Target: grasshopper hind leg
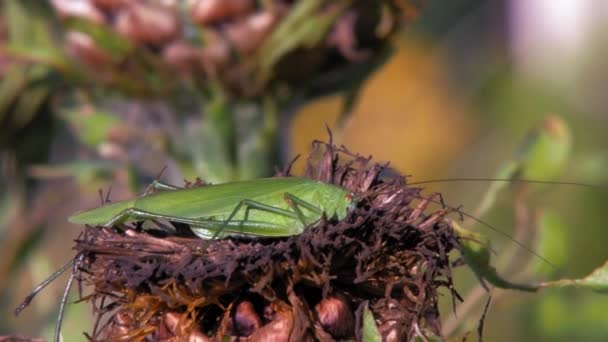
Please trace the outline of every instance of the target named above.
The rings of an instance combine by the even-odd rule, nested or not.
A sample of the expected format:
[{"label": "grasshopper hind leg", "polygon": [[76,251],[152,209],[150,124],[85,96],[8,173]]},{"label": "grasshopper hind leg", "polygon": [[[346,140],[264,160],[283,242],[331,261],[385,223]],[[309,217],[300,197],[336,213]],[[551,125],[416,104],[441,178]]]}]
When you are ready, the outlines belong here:
[{"label": "grasshopper hind leg", "polygon": [[212,237],[213,240],[221,236],[222,232],[225,230],[242,207],[246,207],[245,217],[247,218],[249,210],[254,209],[263,211],[299,220],[303,228],[308,225],[306,218],[300,207],[308,210],[314,213],[320,217],[323,214],[321,209],[306,201],[290,193],[285,193],[284,198],[290,210],[279,208],[259,202],[250,200],[242,200],[235,208]]},{"label": "grasshopper hind leg", "polygon": [[167,183],[163,182],[159,180],[154,180],[148,186],[142,195],[143,196],[149,195],[150,194],[156,191],[172,191],[184,189],[180,187]]}]

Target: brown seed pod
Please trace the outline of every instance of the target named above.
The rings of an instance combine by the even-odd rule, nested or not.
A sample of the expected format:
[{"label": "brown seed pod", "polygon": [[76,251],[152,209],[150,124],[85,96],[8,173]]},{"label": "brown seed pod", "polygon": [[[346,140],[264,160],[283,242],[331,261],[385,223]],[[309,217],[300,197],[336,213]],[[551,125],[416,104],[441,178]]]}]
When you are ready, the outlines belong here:
[{"label": "brown seed pod", "polygon": [[324,299],[315,306],[315,312],[322,327],[335,338],[347,338],[354,332],[355,324],[355,318],[352,310],[349,306],[347,299],[342,295],[335,295]]},{"label": "brown seed pod", "polygon": [[197,0],[192,3],[191,11],[193,20],[197,23],[203,25],[211,24],[228,18],[232,18],[244,15],[250,12],[254,9],[254,0]]},{"label": "brown seed pod", "polygon": [[257,330],[262,326],[262,322],[253,305],[250,301],[243,301],[237,305],[234,316],[234,321],[233,325],[237,333],[241,336],[248,336]]}]

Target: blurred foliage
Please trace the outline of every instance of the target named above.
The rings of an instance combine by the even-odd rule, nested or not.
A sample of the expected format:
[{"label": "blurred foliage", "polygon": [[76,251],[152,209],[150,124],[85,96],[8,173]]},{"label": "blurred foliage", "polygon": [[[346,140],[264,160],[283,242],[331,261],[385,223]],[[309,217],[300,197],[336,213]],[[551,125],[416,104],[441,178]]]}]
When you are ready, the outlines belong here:
[{"label": "blurred foliage", "polygon": [[[116,200],[135,195],[166,166],[162,179],[177,184],[197,176],[216,182],[270,175],[274,166],[284,167],[296,154],[306,152],[312,139],[327,139],[326,125],[333,129],[335,141],[360,154],[370,154],[418,180],[487,177],[557,180],[596,184],[595,188],[491,182],[442,182],[425,185],[428,191],[442,191],[448,203],[465,206],[496,228],[524,243],[557,266],[551,267],[500,234],[471,222],[492,241],[492,248],[481,251],[488,257],[497,250],[496,272],[510,281],[527,284],[552,279],[585,277],[606,260],[605,239],[608,159],[605,132],[607,116],[596,95],[571,89],[599,89],[596,78],[585,84],[589,70],[603,70],[606,62],[590,50],[580,83],[561,87],[523,75],[509,55],[509,38],[505,23],[509,1],[472,0],[382,1],[338,1],[333,7],[321,0],[297,1],[297,8],[267,7],[253,14],[249,7],[217,17],[181,5],[178,16],[152,0],[150,7],[108,8],[95,1],[80,14],[68,11],[70,1],[6,0],[0,3],[0,192],[0,303],[3,310],[0,335],[11,333],[51,336],[62,281],[58,281],[18,318],[9,313],[32,288],[72,255],[71,241],[80,231],[64,221],[76,209],[100,205],[99,188]],[[605,297],[578,289],[548,289],[533,296],[495,291],[485,330],[487,340],[572,340],[601,341],[607,339],[604,314],[608,307]],[[70,305],[63,331],[66,340],[79,340],[89,321],[84,305]],[[448,300],[442,312],[455,331],[471,331],[481,314],[485,293],[481,291],[465,318],[452,319]],[[478,280],[462,267],[455,271],[460,294],[474,293]],[[393,34],[420,15],[419,19],[397,39]],[[527,133],[529,137],[517,156],[513,153]],[[552,124],[541,125],[551,112]]]}]

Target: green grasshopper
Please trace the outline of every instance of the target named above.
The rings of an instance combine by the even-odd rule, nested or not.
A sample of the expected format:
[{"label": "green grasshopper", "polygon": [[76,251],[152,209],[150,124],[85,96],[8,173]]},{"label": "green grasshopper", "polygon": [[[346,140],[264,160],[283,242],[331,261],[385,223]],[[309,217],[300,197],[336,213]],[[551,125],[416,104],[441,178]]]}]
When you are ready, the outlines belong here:
[{"label": "green grasshopper", "polygon": [[[355,195],[346,189],[334,185],[305,178],[286,177],[284,178],[269,178],[212,185],[195,188],[181,188],[156,181],[138,198],[116,202],[74,214],[67,220],[76,224],[102,225],[109,227],[130,221],[134,221],[164,219],[173,222],[188,224],[194,233],[203,239],[212,239],[230,236],[279,237],[297,235],[324,218],[343,220],[355,207],[357,203]],[[82,255],[72,260],[38,286],[33,291],[15,311],[17,313],[27,306],[34,296],[66,270],[73,267],[62,298],[55,330],[54,341],[59,341],[63,314],[69,290],[73,282],[76,267],[82,260]],[[153,189],[162,191],[150,194]]]},{"label": "green grasshopper", "polygon": [[82,224],[112,226],[129,221],[161,219],[190,225],[194,233],[205,240],[234,235],[276,237],[298,235],[306,228],[318,222],[322,217],[342,219],[357,205],[354,194],[341,187],[305,178],[286,177],[284,178],[269,178],[212,185],[196,188],[179,188],[158,182],[153,183],[151,187],[161,190],[166,190],[147,195],[148,191],[142,196],[134,199],[117,202],[77,213],[69,218],[71,223]]}]

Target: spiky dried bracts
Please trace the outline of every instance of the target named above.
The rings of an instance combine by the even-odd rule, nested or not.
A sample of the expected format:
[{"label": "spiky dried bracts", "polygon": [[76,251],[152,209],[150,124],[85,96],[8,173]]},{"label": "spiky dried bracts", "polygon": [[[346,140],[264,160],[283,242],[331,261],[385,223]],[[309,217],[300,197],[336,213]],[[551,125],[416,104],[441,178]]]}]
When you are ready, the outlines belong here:
[{"label": "spiky dried bracts", "polygon": [[285,341],[362,339],[362,315],[366,307],[371,310],[381,334],[386,340],[399,341],[439,334],[440,323],[437,305],[438,290],[442,287],[452,290],[448,253],[459,245],[446,216],[450,210],[444,208],[427,214],[424,209],[429,202],[420,196],[421,189],[407,186],[405,179],[386,167],[331,145],[317,144],[309,160],[306,175],[311,178],[343,186],[361,197],[357,207],[341,221],[324,219],[300,235],[287,238],[229,238],[210,242],[187,236],[166,236],[152,230],[95,228],[87,228],[75,246],[84,259],[79,272],[80,281],[93,287],[93,293],[85,298],[96,306],[98,324],[89,336],[94,340],[179,340],[210,341],[229,336],[237,340],[264,341]]},{"label": "spiky dried bracts", "polygon": [[212,81],[240,97],[255,97],[265,93],[279,84],[302,87],[304,82],[321,83],[324,76],[329,83],[335,82],[346,69],[381,57],[394,33],[418,15],[423,2],[419,0],[357,0],[296,0],[187,0],[165,1],[86,0],[80,1],[52,0],[52,5],[59,17],[63,19],[65,31],[65,49],[71,57],[85,67],[86,73],[97,81],[125,91],[138,93],[165,91],[178,80],[197,84]]}]

